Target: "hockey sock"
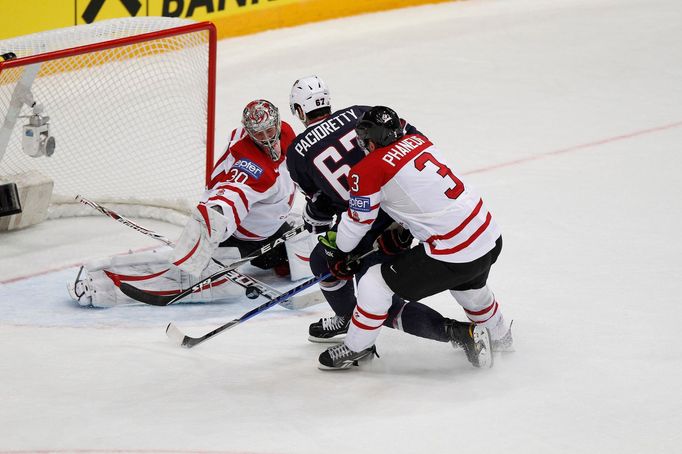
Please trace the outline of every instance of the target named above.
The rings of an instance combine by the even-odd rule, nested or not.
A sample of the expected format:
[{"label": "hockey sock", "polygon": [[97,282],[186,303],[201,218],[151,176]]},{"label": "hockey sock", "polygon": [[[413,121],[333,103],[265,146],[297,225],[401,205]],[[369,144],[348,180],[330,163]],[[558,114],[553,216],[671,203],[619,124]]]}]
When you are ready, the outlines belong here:
[{"label": "hockey sock", "polygon": [[322,293],[336,315],[348,316],[352,313],[356,304],[356,300],[353,282],[348,280],[342,287],[332,291],[322,289]]},{"label": "hockey sock", "polygon": [[449,338],[445,329],[445,324],[446,318],[442,316],[439,312],[419,302],[408,302],[394,295],[393,302],[384,325],[396,329],[400,330],[412,335],[442,342],[448,342]]}]

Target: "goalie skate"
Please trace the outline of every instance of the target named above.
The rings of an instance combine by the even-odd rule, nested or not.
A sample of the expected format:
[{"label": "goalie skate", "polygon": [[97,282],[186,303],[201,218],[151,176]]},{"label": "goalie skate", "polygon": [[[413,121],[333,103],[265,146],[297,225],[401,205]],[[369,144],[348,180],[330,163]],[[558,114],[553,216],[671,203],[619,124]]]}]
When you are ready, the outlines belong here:
[{"label": "goalie skate", "polygon": [[94,286],[91,278],[85,271],[85,276],[82,277],[85,268],[82,265],[75,280],[67,282],[67,289],[71,298],[81,306],[88,306],[92,305],[92,295],[94,290]]}]

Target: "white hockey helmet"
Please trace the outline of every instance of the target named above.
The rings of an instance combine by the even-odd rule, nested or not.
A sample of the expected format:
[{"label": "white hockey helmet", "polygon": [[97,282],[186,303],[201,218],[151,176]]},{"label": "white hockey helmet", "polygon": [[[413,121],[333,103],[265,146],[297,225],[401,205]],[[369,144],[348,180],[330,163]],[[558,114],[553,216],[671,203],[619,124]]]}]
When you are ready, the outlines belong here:
[{"label": "white hockey helmet", "polygon": [[[293,84],[290,94],[290,107],[293,114],[299,116],[295,106],[300,106],[304,114],[307,116],[309,112],[322,108],[327,107],[331,109],[331,99],[328,87],[324,81],[318,77],[313,75],[299,79]],[[305,118],[300,119],[305,121]]]},{"label": "white hockey helmet", "polygon": [[244,109],[242,119],[242,123],[250,138],[261,148],[268,153],[273,161],[277,161],[281,155],[281,147],[279,142],[281,130],[281,121],[278,109],[276,106],[267,100],[259,99],[250,102]]}]

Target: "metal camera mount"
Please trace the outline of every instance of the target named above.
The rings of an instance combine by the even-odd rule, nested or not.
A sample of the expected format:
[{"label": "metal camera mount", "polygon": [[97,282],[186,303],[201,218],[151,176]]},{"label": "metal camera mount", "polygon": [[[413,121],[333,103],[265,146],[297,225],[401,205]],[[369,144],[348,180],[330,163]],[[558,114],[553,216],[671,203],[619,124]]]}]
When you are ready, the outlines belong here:
[{"label": "metal camera mount", "polygon": [[55,150],[56,142],[54,136],[50,135],[49,128],[49,116],[43,115],[44,111],[42,104],[34,103],[32,105],[33,114],[28,116],[23,116],[20,118],[28,118],[28,123],[23,126],[22,144],[22,148],[25,153],[31,157],[52,156]]}]

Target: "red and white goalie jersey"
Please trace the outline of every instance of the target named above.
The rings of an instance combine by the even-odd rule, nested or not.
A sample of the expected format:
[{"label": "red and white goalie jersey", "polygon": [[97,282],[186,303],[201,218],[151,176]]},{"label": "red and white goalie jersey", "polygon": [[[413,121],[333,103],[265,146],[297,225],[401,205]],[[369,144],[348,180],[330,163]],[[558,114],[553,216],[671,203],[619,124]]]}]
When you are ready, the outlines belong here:
[{"label": "red and white goalie jersey", "polygon": [[454,263],[470,262],[482,256],[493,248],[500,233],[497,225],[483,203],[482,199],[470,186],[463,183],[445,163],[443,156],[425,136],[415,134],[405,136],[393,144],[373,151],[351,169],[348,179],[351,190],[348,210],[344,213],[338,229],[337,246],[342,250],[348,252],[354,249],[375,220],[380,208],[412,233],[414,237],[423,242],[427,254],[437,260]]},{"label": "red and white goalie jersey", "polygon": [[208,206],[220,206],[224,214],[230,219],[225,238],[232,236],[238,239],[249,241],[263,240],[274,234],[282,225],[290,211],[295,195],[295,187],[286,167],[286,150],[296,136],[288,123],[282,122],[280,139],[282,153],[278,160],[274,161],[251,141],[244,128],[237,128],[232,133],[226,150],[213,169],[210,182],[201,199]]}]

